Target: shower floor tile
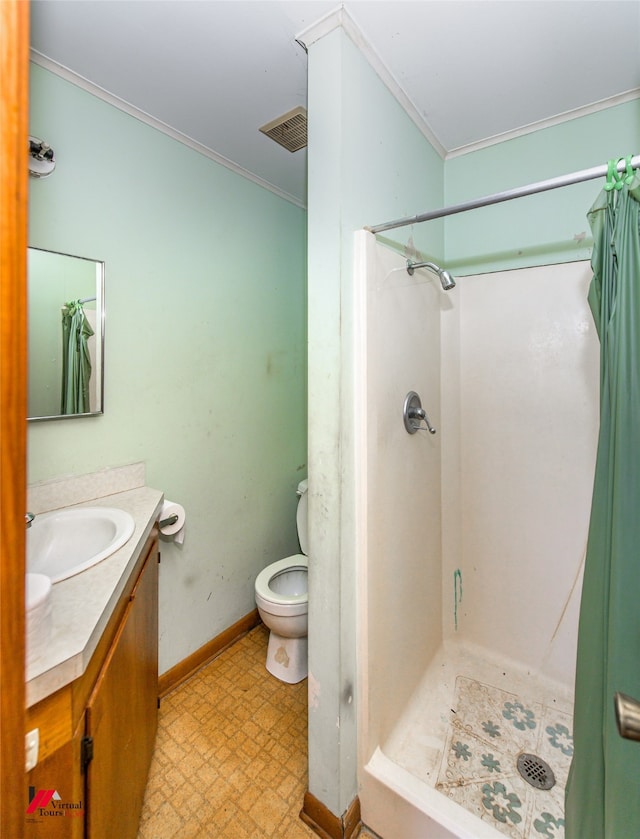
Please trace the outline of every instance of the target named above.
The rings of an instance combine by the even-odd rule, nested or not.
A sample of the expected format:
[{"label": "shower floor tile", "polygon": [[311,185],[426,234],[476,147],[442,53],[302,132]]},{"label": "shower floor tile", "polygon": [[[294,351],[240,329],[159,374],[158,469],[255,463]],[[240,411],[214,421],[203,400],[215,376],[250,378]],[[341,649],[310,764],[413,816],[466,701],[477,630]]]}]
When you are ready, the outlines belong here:
[{"label": "shower floor tile", "polygon": [[[555,708],[527,700],[511,693],[462,676],[457,676],[451,718],[436,784],[438,790],[503,833],[515,839],[564,839],[564,791],[573,751],[572,724],[571,717]],[[552,768],[556,783],[550,790],[536,789],[522,778],[517,768],[517,758],[523,751],[541,758]]]}]

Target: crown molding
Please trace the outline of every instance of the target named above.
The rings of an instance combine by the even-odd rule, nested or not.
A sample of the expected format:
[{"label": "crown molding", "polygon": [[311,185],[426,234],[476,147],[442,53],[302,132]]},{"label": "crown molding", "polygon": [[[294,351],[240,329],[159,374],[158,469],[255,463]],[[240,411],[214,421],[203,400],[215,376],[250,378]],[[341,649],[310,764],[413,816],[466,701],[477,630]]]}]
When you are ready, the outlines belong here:
[{"label": "crown molding", "polygon": [[166,135],[259,186],[302,209],[306,209],[306,204],[296,197],[245,169],[227,158],[124,100],[114,95],[63,65],[31,48],[29,60],[125,113]]},{"label": "crown molding", "polygon": [[307,52],[309,47],[335,30],[343,27],[343,19],[347,12],[341,5],[335,9],[327,13],[295,36],[295,41],[299,43]]},{"label": "crown molding", "polygon": [[638,87],[617,95],[612,96],[594,103],[567,111],[552,117],[525,125],[519,128],[450,150],[445,156],[445,160],[451,159],[484,149],[497,144],[522,137],[535,132],[549,128],[605,110],[640,98],[640,87]]},{"label": "crown molding", "polygon": [[516,129],[448,150],[440,141],[405,91],[364,35],[358,25],[343,6],[339,6],[314,23],[296,36],[296,41],[307,50],[312,45],[336,29],[341,28],[363,55],[381,80],[403,108],[409,117],[443,160],[453,159],[506,141],[514,139],[613,107],[640,98],[640,88],[635,88],[623,93],[557,115],[546,119],[531,123]]},{"label": "crown molding", "polygon": [[[421,133],[443,160],[449,160],[573,120],[587,116],[640,98],[640,87],[518,128],[449,150],[445,148],[426,122],[419,111],[344,7],[340,5],[297,35],[295,40],[306,50],[315,43],[337,29],[342,29],[365,58],[383,83],[398,102]],[[245,169],[227,158],[97,85],[63,65],[31,48],[30,53],[31,61],[38,65],[164,134],[294,205],[306,210],[305,202]]]},{"label": "crown molding", "polygon": [[344,7],[340,6],[323,17],[297,35],[295,40],[306,49],[335,30],[341,28],[363,55],[382,82],[405,111],[421,133],[443,160],[448,152],[425,121],[418,109],[365,36],[360,28]]}]

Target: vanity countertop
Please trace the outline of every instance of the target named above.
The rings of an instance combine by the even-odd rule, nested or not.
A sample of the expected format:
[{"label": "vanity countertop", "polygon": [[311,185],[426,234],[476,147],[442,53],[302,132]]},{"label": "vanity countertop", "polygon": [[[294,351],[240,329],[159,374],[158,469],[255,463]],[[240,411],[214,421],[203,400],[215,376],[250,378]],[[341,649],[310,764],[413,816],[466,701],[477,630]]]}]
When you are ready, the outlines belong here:
[{"label": "vanity countertop", "polygon": [[51,594],[52,626],[50,639],[43,653],[28,664],[26,690],[28,708],[81,676],[86,668],[160,512],[164,497],[162,492],[143,486],[74,505],[73,508],[97,506],[115,507],[128,511],[134,518],[135,530],[128,542],[113,554],[85,571],[53,585]]}]

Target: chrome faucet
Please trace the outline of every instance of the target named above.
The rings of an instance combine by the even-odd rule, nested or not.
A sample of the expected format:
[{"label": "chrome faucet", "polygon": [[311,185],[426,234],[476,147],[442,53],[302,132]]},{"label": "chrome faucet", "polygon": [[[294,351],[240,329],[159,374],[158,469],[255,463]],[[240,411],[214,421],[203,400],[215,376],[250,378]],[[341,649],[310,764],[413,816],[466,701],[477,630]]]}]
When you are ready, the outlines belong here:
[{"label": "chrome faucet", "polygon": [[29,528],[35,518],[35,514],[31,513],[32,512],[27,512],[25,515],[26,527]]}]

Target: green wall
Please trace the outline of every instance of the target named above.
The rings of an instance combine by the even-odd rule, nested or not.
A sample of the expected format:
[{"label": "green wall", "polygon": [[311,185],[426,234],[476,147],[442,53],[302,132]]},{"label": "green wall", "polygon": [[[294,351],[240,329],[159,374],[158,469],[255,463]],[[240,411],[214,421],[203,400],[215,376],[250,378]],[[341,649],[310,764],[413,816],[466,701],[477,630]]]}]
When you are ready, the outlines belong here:
[{"label": "green wall", "polygon": [[[447,267],[460,275],[590,258],[592,242],[586,214],[605,181],[594,180],[448,217],[445,221],[445,247]],[[635,100],[445,161],[445,204],[450,205],[604,164],[610,159],[638,153],[640,149],[640,98]]]},{"label": "green wall", "polygon": [[29,424],[28,471],[30,482],[144,460],[148,484],[184,506],[188,516],[184,547],[163,543],[160,588],[160,670],[168,669],[254,608],[254,578],[265,565],[298,550],[295,525],[296,485],[306,474],[306,260],[304,211],[42,68],[32,64],[30,133],[47,139],[56,152],[57,169],[47,180],[30,180],[30,245],[105,261],[106,322],[105,353],[105,414],[100,417]]},{"label": "green wall", "polygon": [[[353,233],[361,227],[416,213],[427,202],[442,204],[444,187],[444,164],[344,31],[336,29],[309,46],[309,138],[308,159],[309,243],[309,461],[310,483],[309,662],[309,790],[335,814],[341,815],[356,795],[356,578],[353,515],[354,505],[354,419],[367,405],[357,405],[354,396],[354,342]],[[428,228],[404,228],[387,238],[395,248],[439,258],[443,251],[442,221]]]}]

